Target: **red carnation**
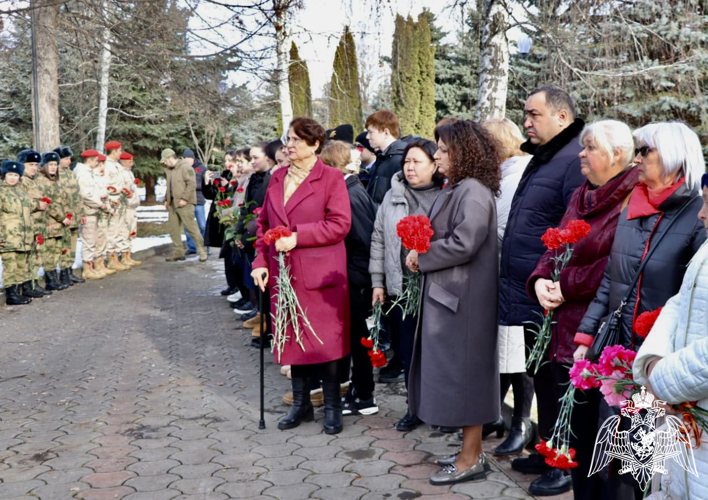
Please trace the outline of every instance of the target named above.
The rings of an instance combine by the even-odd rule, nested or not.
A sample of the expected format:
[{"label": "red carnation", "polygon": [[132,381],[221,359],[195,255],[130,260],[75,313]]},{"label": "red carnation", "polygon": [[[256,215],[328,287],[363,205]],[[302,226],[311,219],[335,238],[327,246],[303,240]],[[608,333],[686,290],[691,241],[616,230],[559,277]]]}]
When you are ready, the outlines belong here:
[{"label": "red carnation", "polygon": [[132,237],[134,237],[138,234],[135,232],[131,232],[129,236]]},{"label": "red carnation", "polygon": [[540,443],[535,445],[535,449],[539,452],[538,453],[544,457],[550,458],[554,456],[555,452],[553,448],[548,446],[547,442],[542,439]]},{"label": "red carnation", "polygon": [[[237,181],[232,181],[230,182],[231,186],[235,186],[237,185]],[[240,187],[241,191],[238,192],[241,192],[242,191],[242,187],[241,189]]]},{"label": "red carnation", "polygon": [[135,180],[134,178],[134,181],[135,185],[139,185],[140,184],[140,180],[136,178]]},{"label": "red carnation", "polygon": [[275,242],[279,239],[284,237],[288,237],[292,236],[292,232],[290,229],[283,226],[277,226],[276,228],[270,229],[265,233],[264,238],[264,242],[268,245]]},{"label": "red carnation", "polygon": [[109,186],[108,185],[107,190],[113,193],[116,193],[117,191],[117,189],[113,186]]},{"label": "red carnation", "polygon": [[243,187],[238,187],[236,190],[237,193],[243,193],[244,191]]},{"label": "red carnation", "polygon": [[380,351],[374,351],[372,350],[368,352],[370,357],[373,367],[381,367],[385,366],[387,362],[386,357],[384,353]]},{"label": "red carnation", "polygon": [[365,347],[369,349],[373,348],[374,344],[373,340],[369,338],[362,338],[361,340],[361,344]]},{"label": "red carnation", "polygon": [[256,207],[258,208],[254,209],[253,214],[257,216],[258,215],[262,212],[262,207]]},{"label": "red carnation", "polygon": [[201,169],[200,168],[196,168],[195,171],[197,173],[201,173]]},{"label": "red carnation", "polygon": [[67,213],[69,214],[66,214],[66,219],[71,220],[72,220],[73,216],[71,213]]},{"label": "red carnation", "polygon": [[220,193],[224,193],[226,190],[226,188],[222,186],[223,187],[219,187],[218,190]]},{"label": "red carnation", "polygon": [[223,200],[223,206],[228,207],[230,207],[232,202],[230,199],[225,199],[227,200]]},{"label": "red carnation", "polygon": [[430,247],[430,239],[434,233],[431,227],[430,219],[423,215],[415,215],[405,217],[398,222],[397,226],[397,235],[401,238],[403,246],[409,250],[413,250],[420,254],[427,252]]},{"label": "red carnation", "polygon": [[220,179],[215,179],[213,182],[214,185],[217,186],[220,184]]},{"label": "red carnation", "polygon": [[41,235],[37,235],[36,238],[37,245],[43,245],[44,243],[44,237],[40,234]]},{"label": "red carnation", "polygon": [[544,234],[541,238],[544,244],[548,249],[553,250],[560,248],[564,243],[564,239],[561,232],[558,228],[548,228]]},{"label": "red carnation", "polygon": [[41,201],[47,204],[47,205],[51,204],[51,199],[47,197],[44,197],[39,200]]},{"label": "red carnation", "polygon": [[653,311],[646,311],[639,315],[636,320],[634,324],[634,330],[636,334],[645,339],[647,335],[648,335],[657,319],[662,309],[661,307]]},{"label": "red carnation", "polygon": [[60,253],[65,254],[69,251],[66,249],[62,249],[62,252]]},{"label": "red carnation", "polygon": [[573,244],[584,238],[589,234],[591,227],[587,222],[581,219],[571,220],[562,231],[566,244]]}]

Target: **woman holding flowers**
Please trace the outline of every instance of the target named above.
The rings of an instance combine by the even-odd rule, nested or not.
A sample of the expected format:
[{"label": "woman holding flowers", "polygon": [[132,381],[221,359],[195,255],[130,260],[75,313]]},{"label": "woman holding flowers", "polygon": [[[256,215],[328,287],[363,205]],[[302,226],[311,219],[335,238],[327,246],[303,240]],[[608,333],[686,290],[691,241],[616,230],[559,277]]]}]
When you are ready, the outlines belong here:
[{"label": "woman holding flowers", "polygon": [[441,123],[435,131],[438,147],[435,157],[439,173],[448,178],[448,185],[437,198],[429,215],[434,233],[427,252],[410,251],[405,263],[412,272],[422,272],[422,297],[409,380],[409,412],[430,424],[463,428],[463,444],[460,453],[439,461],[445,467],[429,479],[432,484],[440,485],[485,478],[489,467],[482,451],[482,424],[499,419],[499,381],[497,349],[497,302],[498,256],[497,220],[495,197],[501,185],[500,153],[498,144],[481,125],[468,119]]},{"label": "woman holding flowers", "polygon": [[[402,245],[401,239],[397,233],[397,225],[402,218],[412,215],[428,215],[436,198],[440,193],[445,179],[439,173],[434,157],[437,147],[433,141],[420,139],[408,145],[404,152],[400,171],[394,174],[391,180],[391,188],[386,194],[378,210],[371,240],[369,269],[372,279],[374,305],[378,302],[384,305],[388,293],[388,301],[384,308],[386,312],[403,292],[406,285],[404,276],[412,274],[406,267],[405,262],[408,252]],[[396,356],[403,363],[406,386],[408,386],[409,373],[416,327],[417,315],[403,315],[401,307],[396,306],[389,313],[392,342]],[[420,423],[419,419],[407,413],[395,426],[399,431],[406,432],[415,429]]]},{"label": "woman holding flowers", "polygon": [[[527,282],[527,292],[548,311],[554,311],[549,348],[542,362],[549,361],[558,387],[565,387],[569,380],[567,365],[572,364],[575,348],[574,335],[603,278],[621,211],[638,180],[638,169],[633,166],[634,143],[631,131],[626,124],[613,120],[601,120],[586,126],[580,136],[580,142],[584,149],[580,152],[581,170],[586,180],[573,194],[559,228],[568,228],[571,221],[583,220],[590,225],[588,234],[572,245],[572,257],[557,276],[554,258],[565,252],[565,245],[559,249],[549,249],[542,257]],[[596,434],[600,393],[596,388],[583,392],[576,392],[576,402],[589,402],[573,413],[572,429],[577,439],[571,439],[571,446],[577,450],[578,467],[572,470],[573,487],[575,498],[598,498],[601,484],[598,474],[588,477]],[[533,482],[534,489],[540,492],[545,482],[555,482],[564,472],[555,468]]]},{"label": "woman holding flowers", "polygon": [[[322,380],[325,409],[324,431],[329,434],[340,433],[343,427],[340,393],[340,380],[348,375],[349,333],[349,292],[347,274],[347,260],[344,240],[351,227],[351,209],[344,178],[338,170],[327,166],[317,157],[326,141],[325,129],[312,119],[301,117],[293,120],[289,127],[286,146],[291,163],[289,167],[280,169],[272,176],[257,223],[256,257],[253,266],[252,276],[262,291],[270,287],[272,304],[278,304],[280,261],[284,260],[288,268],[293,294],[286,298],[291,302],[296,299],[304,312],[303,316],[284,318],[281,311],[274,310],[276,320],[287,321],[284,338],[276,338],[279,325],[274,325],[275,358],[278,363],[291,366],[293,395],[293,407],[277,426],[281,429],[290,429],[313,417],[308,378]],[[264,238],[271,228],[277,237],[274,241]]]}]

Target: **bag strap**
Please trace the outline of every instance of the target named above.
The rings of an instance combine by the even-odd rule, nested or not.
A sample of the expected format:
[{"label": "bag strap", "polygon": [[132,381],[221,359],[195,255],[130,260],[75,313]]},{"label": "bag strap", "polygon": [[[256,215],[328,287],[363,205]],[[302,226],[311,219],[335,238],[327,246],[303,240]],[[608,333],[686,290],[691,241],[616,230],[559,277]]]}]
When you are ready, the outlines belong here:
[{"label": "bag strap", "polygon": [[693,200],[693,198],[689,198],[680,208],[677,212],[675,216],[670,219],[663,231],[659,235],[655,237],[654,244],[652,246],[650,240],[650,247],[645,257],[642,261],[634,277],[626,295],[625,295],[620,303],[619,312],[626,305],[649,259],[671,227],[684,211],[686,210]]}]

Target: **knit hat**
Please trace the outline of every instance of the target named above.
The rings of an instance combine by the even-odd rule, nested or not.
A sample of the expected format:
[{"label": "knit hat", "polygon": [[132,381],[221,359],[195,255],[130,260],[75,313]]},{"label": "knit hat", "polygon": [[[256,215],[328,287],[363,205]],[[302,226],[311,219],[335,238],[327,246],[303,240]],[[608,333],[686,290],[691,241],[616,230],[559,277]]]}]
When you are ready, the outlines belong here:
[{"label": "knit hat", "polygon": [[375,154],[375,149],[371,146],[367,137],[368,132],[364,131],[356,137],[355,143],[360,145],[371,152]]},{"label": "knit hat", "polygon": [[106,151],[116,150],[117,149],[121,149],[122,145],[120,142],[116,141],[110,141],[105,144],[105,147]]},{"label": "knit hat", "polygon": [[15,173],[21,176],[24,174],[24,165],[18,161],[6,160],[1,164],[1,173],[3,177],[8,173]]},{"label": "knit hat", "polygon": [[133,160],[133,155],[127,152],[122,152],[119,158],[121,160]]},{"label": "knit hat", "polygon": [[30,149],[26,149],[18,153],[18,161],[22,163],[37,163],[41,162],[41,156],[39,152]]},{"label": "knit hat", "polygon": [[352,125],[348,124],[342,124],[333,129],[327,130],[326,132],[326,136],[328,140],[336,140],[344,142],[349,144],[353,144],[354,138],[354,130]]},{"label": "knit hat", "polygon": [[182,156],[184,158],[195,158],[194,152],[190,149],[185,149]]},{"label": "knit hat", "polygon": [[67,146],[60,146],[56,148],[53,151],[58,154],[61,159],[74,156],[73,155],[72,149]]},{"label": "knit hat", "polygon": [[51,151],[52,152],[46,152],[42,154],[41,166],[42,165],[44,165],[50,162],[55,162],[59,163],[60,159],[59,155],[55,152]]}]

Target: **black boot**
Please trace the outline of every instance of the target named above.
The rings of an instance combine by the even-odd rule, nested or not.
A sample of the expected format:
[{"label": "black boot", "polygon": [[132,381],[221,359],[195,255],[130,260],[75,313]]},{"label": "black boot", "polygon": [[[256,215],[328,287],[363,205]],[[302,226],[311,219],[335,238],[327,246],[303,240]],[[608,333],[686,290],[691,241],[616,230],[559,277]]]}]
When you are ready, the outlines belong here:
[{"label": "black boot", "polygon": [[533,436],[533,431],[529,419],[525,419],[520,422],[512,422],[512,426],[509,434],[505,441],[494,450],[494,456],[502,456],[517,455],[521,453],[525,446],[529,444]]},{"label": "black boot", "polygon": [[314,410],[310,400],[309,380],[305,378],[292,378],[293,400],[293,405],[287,415],[280,420],[277,427],[281,430],[291,429],[299,426],[302,421],[310,421],[314,420]]},{"label": "black boot", "polygon": [[35,279],[32,286],[35,291],[40,291],[43,295],[47,296],[52,294],[52,292],[48,290],[47,290],[40,285],[39,279]]},{"label": "black boot", "polygon": [[68,269],[69,277],[72,283],[85,283],[86,280],[82,278],[77,277],[73,272],[73,268],[69,267]]},{"label": "black boot", "polygon": [[325,410],[325,414],[324,429],[326,434],[339,434],[343,429],[343,422],[342,405],[340,391],[340,384],[337,382],[323,382],[323,391]]},{"label": "black boot", "polygon": [[49,271],[45,271],[45,277],[46,289],[51,291],[62,290],[66,288],[58,279],[57,272],[56,270],[51,270]]},{"label": "black boot", "polygon": [[69,268],[65,268],[60,270],[60,283],[67,288],[74,285],[74,284],[71,280],[69,272]]},{"label": "black boot", "polygon": [[12,286],[5,288],[6,304],[9,305],[23,305],[28,304],[32,301],[30,298],[24,297],[20,294],[20,285],[12,285]]},{"label": "black boot", "polygon": [[35,287],[33,287],[31,281],[23,282],[22,289],[22,293],[25,297],[36,298],[40,298],[44,296],[44,293]]},{"label": "black boot", "polygon": [[503,417],[500,417],[498,420],[490,423],[483,424],[482,437],[485,438],[492,433],[496,432],[496,437],[499,438],[503,437],[505,429],[505,422]]}]

